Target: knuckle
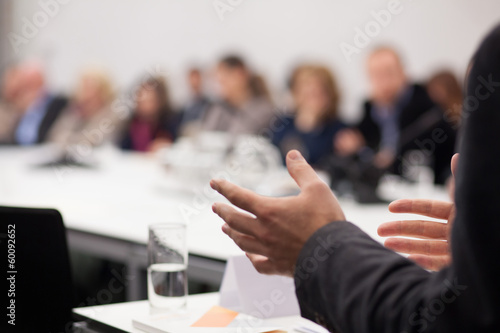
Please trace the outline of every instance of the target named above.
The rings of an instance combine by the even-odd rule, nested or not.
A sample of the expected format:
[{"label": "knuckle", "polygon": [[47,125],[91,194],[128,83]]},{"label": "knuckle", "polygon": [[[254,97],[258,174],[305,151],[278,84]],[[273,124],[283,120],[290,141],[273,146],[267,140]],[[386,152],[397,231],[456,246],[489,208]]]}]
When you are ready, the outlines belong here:
[{"label": "knuckle", "polygon": [[268,246],[274,243],[274,235],[268,230],[264,230],[260,235],[260,239],[263,245]]},{"label": "knuckle", "polygon": [[309,190],[315,193],[318,193],[326,191],[330,191],[330,190],[327,184],[322,181],[318,179],[319,180],[313,180],[315,181],[311,182],[309,186]]},{"label": "knuckle", "polygon": [[268,204],[264,204],[259,208],[258,213],[259,217],[264,220],[271,220],[274,215],[276,211],[277,207],[275,205],[274,207]]},{"label": "knuckle", "polygon": [[230,226],[233,226],[235,224],[235,220],[234,215],[230,212],[225,212],[223,220]]},{"label": "knuckle", "polygon": [[243,240],[241,236],[237,234],[233,234],[231,237],[236,244],[237,244],[240,248],[243,242]]}]

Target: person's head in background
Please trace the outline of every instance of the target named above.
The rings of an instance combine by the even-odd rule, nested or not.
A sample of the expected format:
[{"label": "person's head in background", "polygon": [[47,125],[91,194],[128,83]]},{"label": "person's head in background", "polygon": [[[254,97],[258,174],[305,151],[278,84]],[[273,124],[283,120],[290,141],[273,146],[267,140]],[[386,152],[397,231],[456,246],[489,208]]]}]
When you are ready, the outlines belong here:
[{"label": "person's head in background", "polygon": [[433,75],[427,84],[427,90],[432,100],[442,109],[445,114],[445,118],[455,126],[459,125],[461,120],[461,116],[463,96],[463,90],[456,76],[450,70],[443,70]]},{"label": "person's head in background", "polygon": [[114,98],[114,90],[111,80],[105,71],[95,68],[90,68],[83,71],[79,78],[73,100],[73,105],[77,110],[82,118],[89,119],[105,111],[110,105]]},{"label": "person's head in background", "polygon": [[272,102],[272,97],[267,84],[265,80],[261,75],[253,73],[250,77],[249,80],[249,86],[251,93],[253,97],[265,99],[269,101],[270,102]]},{"label": "person's head in background", "polygon": [[253,97],[250,85],[250,79],[251,75],[244,61],[239,57],[235,55],[230,55],[221,59],[218,64],[216,70],[216,77],[220,92],[222,98],[234,106],[239,106],[243,104],[248,100]]},{"label": "person's head in background", "polygon": [[22,87],[20,83],[20,72],[17,66],[13,65],[6,69],[3,75],[0,83],[1,87],[0,94],[0,101],[4,103],[10,104],[14,104],[16,98],[20,91]]},{"label": "person's head in background", "polygon": [[19,90],[14,99],[14,106],[22,113],[23,113],[40,98],[46,93],[45,88],[45,79],[44,70],[42,64],[36,61],[28,61],[19,65],[17,69],[18,73],[17,74],[19,86]]},{"label": "person's head in background", "polygon": [[167,85],[165,79],[161,77],[151,77],[140,83],[136,92],[136,106],[134,112],[134,118],[140,121],[159,124],[164,121],[170,116],[172,109]]},{"label": "person's head in background", "polygon": [[298,67],[293,71],[290,81],[290,88],[296,108],[296,124],[302,131],[310,131],[322,123],[336,120],[338,115],[338,107],[340,99],[340,95],[336,81],[331,71],[325,66],[305,64]]},{"label": "person's head in background", "polygon": [[187,80],[191,95],[196,98],[197,97],[201,96],[203,93],[203,77],[201,70],[198,68],[194,67],[190,69],[189,68]]},{"label": "person's head in background", "polygon": [[399,54],[393,49],[389,47],[380,47],[372,51],[367,60],[367,69],[371,90],[371,98],[375,104],[383,106],[390,106],[394,104],[407,85],[407,77]]}]

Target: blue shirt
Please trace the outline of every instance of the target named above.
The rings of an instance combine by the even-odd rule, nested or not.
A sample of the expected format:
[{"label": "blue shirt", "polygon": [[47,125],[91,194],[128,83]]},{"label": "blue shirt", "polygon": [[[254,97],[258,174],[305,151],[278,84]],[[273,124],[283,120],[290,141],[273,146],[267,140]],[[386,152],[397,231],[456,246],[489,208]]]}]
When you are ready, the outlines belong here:
[{"label": "blue shirt", "polygon": [[23,145],[30,145],[34,144],[38,142],[39,133],[39,129],[42,122],[47,112],[48,105],[52,99],[48,94],[42,94],[26,111],[20,121],[15,133],[15,139],[18,144]]},{"label": "blue shirt", "polygon": [[282,119],[281,124],[277,124],[276,128],[273,132],[272,143],[278,147],[282,155],[284,162],[287,152],[293,149],[299,150],[307,161],[311,164],[316,164],[325,158],[333,154],[333,141],[335,136],[339,130],[346,126],[339,121],[330,121],[322,124],[310,132],[301,132],[295,125],[295,118],[290,116]]},{"label": "blue shirt", "polygon": [[379,125],[381,133],[380,150],[388,150],[397,155],[397,152],[400,134],[399,118],[402,110],[408,103],[413,93],[413,86],[407,86],[404,90],[394,105],[390,106],[380,106],[373,104],[370,114],[374,122]]}]

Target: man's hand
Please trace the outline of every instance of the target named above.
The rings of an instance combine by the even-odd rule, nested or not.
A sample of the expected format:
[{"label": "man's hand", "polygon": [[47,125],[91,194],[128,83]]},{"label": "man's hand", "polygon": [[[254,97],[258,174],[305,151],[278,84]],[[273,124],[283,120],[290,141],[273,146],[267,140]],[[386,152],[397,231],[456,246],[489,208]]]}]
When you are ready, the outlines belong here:
[{"label": "man's hand", "polygon": [[217,214],[226,222],[222,229],[247,255],[259,273],[293,276],[296,262],[299,254],[306,241],[310,238],[315,231],[332,222],[346,219],[336,198],[327,185],[321,181],[311,167],[298,152],[294,150],[288,153],[286,161],[289,173],[299,186],[302,192],[297,196],[282,198],[263,197],[224,180],[211,180],[211,187],[226,197],[232,204],[245,211],[240,211],[229,205],[221,203],[213,204],[213,211]]},{"label": "man's hand", "polygon": [[[447,265],[451,262],[451,258],[449,246],[450,242],[450,236],[452,225],[455,215],[455,208],[453,203],[444,202],[433,200],[397,200],[389,205],[389,210],[394,213],[405,213],[416,214],[439,219],[446,221],[446,223],[436,222],[421,220],[412,220],[388,222],[379,226],[378,230],[378,234],[383,237],[394,237],[388,238],[385,242],[385,246],[398,252],[410,254],[409,258],[425,268],[432,270],[438,270]],[[452,172],[455,176],[458,163],[458,154],[454,154],[451,163]],[[414,240],[398,237],[409,237],[418,238],[421,240]]]},{"label": "man's hand", "polygon": [[[451,262],[451,257],[449,251],[449,236],[455,213],[455,209],[452,203],[444,202],[433,200],[414,200],[405,199],[395,201],[389,205],[389,210],[394,213],[406,213],[417,214],[429,217],[445,220],[447,223],[419,220],[412,220],[388,222],[379,226],[378,230],[378,234],[383,237],[395,237],[389,238],[385,241],[385,246],[398,252],[410,254],[409,258],[426,269],[434,270],[438,270],[447,265]],[[419,240],[400,238],[401,236],[408,237],[421,238]]]},{"label": "man's hand", "polygon": [[362,148],[365,143],[364,139],[362,135],[359,131],[352,129],[343,129],[337,134],[334,139],[334,147],[336,152],[341,156],[348,156],[356,153]]}]

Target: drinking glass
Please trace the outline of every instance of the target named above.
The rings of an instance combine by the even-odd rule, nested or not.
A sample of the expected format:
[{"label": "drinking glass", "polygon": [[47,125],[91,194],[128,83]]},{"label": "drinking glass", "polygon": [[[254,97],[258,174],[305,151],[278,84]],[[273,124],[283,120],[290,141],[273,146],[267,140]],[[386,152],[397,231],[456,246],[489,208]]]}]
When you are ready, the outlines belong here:
[{"label": "drinking glass", "polygon": [[149,226],[148,258],[149,262],[148,269],[148,298],[152,309],[170,311],[182,309],[186,307],[187,291],[187,275],[188,255],[186,241],[186,225],[181,223],[163,223]]}]

